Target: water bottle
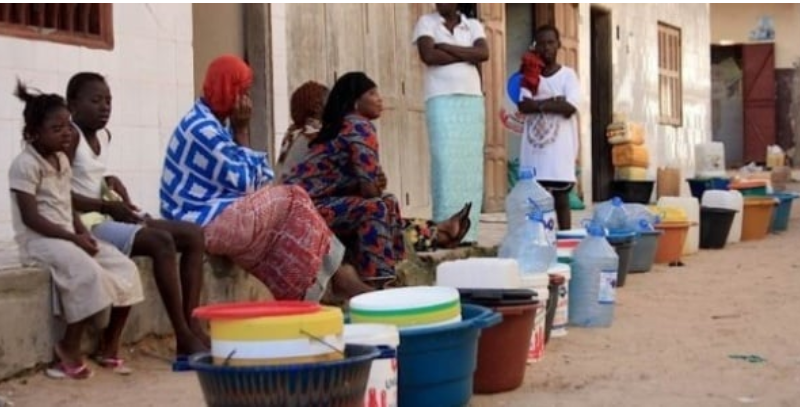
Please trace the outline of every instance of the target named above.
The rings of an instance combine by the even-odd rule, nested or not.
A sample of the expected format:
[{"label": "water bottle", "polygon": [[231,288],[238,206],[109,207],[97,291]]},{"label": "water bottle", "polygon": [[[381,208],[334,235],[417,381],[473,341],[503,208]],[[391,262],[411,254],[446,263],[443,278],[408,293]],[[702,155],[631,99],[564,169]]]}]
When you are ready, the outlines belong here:
[{"label": "water bottle", "polygon": [[611,200],[598,204],[595,210],[593,221],[597,223],[601,227],[606,229],[611,233],[625,233],[630,231],[628,224],[629,218],[623,202],[620,198],[616,197]]},{"label": "water bottle", "polygon": [[660,219],[658,215],[654,214],[647,206],[640,204],[625,204],[624,206],[628,217],[627,228],[632,231],[641,232],[649,232],[655,230],[654,226],[660,223]]},{"label": "water bottle", "polygon": [[530,167],[521,167],[519,171],[519,177],[517,183],[507,197],[505,206],[507,218],[508,233],[512,233],[516,229],[525,224],[526,218],[528,214],[534,211],[541,212],[548,239],[555,245],[557,225],[554,200],[551,194],[534,180],[534,169]]},{"label": "water bottle", "polygon": [[546,234],[543,216],[541,212],[534,212],[529,214],[523,226],[520,228],[521,232],[514,235],[514,239],[508,243],[512,246],[511,253],[515,253],[514,257],[517,261],[523,274],[529,274],[546,273],[550,266],[555,260],[557,256],[557,251],[556,246],[549,241]]},{"label": "water bottle", "polygon": [[569,324],[584,327],[610,327],[613,320],[619,258],[612,246],[606,241],[604,228],[597,222],[592,222],[587,227],[588,236],[578,245],[574,253],[569,291]]}]

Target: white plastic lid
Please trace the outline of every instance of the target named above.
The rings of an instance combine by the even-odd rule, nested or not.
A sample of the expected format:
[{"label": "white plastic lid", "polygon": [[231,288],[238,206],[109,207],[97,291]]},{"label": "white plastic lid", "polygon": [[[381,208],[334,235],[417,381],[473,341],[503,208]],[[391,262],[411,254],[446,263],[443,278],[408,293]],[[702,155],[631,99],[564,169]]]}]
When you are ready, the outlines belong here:
[{"label": "white plastic lid", "polygon": [[398,328],[394,325],[380,324],[348,324],[344,325],[343,336],[345,343],[354,344],[358,344],[376,346],[386,346],[395,347],[399,346],[400,340]]},{"label": "white plastic lid", "polygon": [[538,287],[547,288],[549,285],[549,275],[546,273],[537,273],[533,274],[522,274],[522,283],[525,288],[540,288]]},{"label": "white plastic lid", "polygon": [[571,278],[571,267],[566,264],[559,263],[552,265],[548,271],[548,274],[553,274],[560,275],[567,279]]}]

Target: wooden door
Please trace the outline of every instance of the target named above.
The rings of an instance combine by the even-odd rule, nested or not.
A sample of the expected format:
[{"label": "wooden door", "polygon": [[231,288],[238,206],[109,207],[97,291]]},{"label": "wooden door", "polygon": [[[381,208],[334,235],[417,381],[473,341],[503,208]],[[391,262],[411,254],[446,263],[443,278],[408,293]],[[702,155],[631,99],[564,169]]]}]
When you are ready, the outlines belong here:
[{"label": "wooden door", "polygon": [[[366,66],[366,47],[367,39],[365,35],[366,31],[366,5],[355,3],[338,3],[334,4],[325,4],[327,45],[323,52],[327,53],[329,60],[328,83],[332,84],[342,75],[351,71],[364,71]],[[316,58],[324,58],[324,54],[320,53]],[[311,59],[312,63],[316,59]]]},{"label": "wooden door", "polygon": [[614,168],[612,164],[612,150],[606,136],[606,128],[612,121],[613,114],[612,81],[612,35],[611,14],[603,9],[591,8],[591,54],[590,58],[591,76],[591,123],[592,141],[591,145],[592,157],[592,197],[594,202],[602,202],[611,198],[611,186],[614,176]]},{"label": "wooden door", "polygon": [[483,88],[486,99],[486,127],[484,157],[484,187],[483,212],[488,213],[502,212],[504,208],[504,203],[508,188],[507,142],[505,129],[498,118],[498,114],[504,105],[506,77],[506,27],[505,4],[481,3],[479,7],[479,17],[485,28],[490,56],[489,61],[483,65],[482,70]]},{"label": "wooden door", "polygon": [[747,44],[742,46],[743,89],[744,151],[745,162],[766,162],[766,147],[776,143],[776,101],[775,78],[775,61],[774,44]]},{"label": "wooden door", "polygon": [[553,10],[554,24],[559,29],[561,40],[561,49],[558,56],[558,62],[563,65],[571,67],[578,73],[579,53],[579,21],[578,4],[574,3],[556,3]]},{"label": "wooden door", "polygon": [[405,112],[404,130],[398,150],[403,152],[400,159],[402,171],[401,179],[403,195],[400,196],[406,216],[415,217],[430,218],[432,210],[430,160],[429,142],[425,118],[424,75],[425,68],[419,58],[416,47],[412,43],[413,29],[420,16],[433,11],[433,7],[428,4],[399,4],[394,4],[396,12],[397,21],[401,22],[396,26],[396,47],[398,55],[397,64],[403,70],[398,76],[402,77],[402,87]]},{"label": "wooden door", "polygon": [[[329,78],[330,66],[326,51],[330,48],[326,25],[326,4],[298,3],[287,5],[286,10],[287,41],[288,87],[290,93],[306,82],[311,80],[330,85]],[[278,103],[289,103],[285,101],[274,101]]]},{"label": "wooden door", "polygon": [[379,136],[381,164],[387,177],[388,183],[388,191],[400,197],[402,193],[402,172],[399,153],[403,147],[405,109],[402,88],[402,78],[403,68],[400,64],[390,63],[385,61],[397,61],[401,59],[395,44],[397,18],[394,5],[390,3],[371,3],[366,5],[366,17],[365,24],[367,53],[366,54],[366,72],[378,85],[383,102],[384,110],[380,119],[376,121]]}]

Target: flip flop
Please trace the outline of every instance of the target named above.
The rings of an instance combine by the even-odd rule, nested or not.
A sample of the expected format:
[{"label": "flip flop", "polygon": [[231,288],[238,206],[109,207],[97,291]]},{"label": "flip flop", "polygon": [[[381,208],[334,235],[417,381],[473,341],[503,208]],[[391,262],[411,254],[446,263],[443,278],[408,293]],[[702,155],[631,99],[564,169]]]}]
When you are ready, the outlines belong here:
[{"label": "flip flop", "polygon": [[85,362],[76,367],[71,367],[62,362],[56,363],[56,365],[45,370],[45,375],[49,378],[56,380],[70,379],[77,380],[85,380],[91,378],[94,373]]},{"label": "flip flop", "polygon": [[120,375],[125,376],[129,375],[133,373],[133,369],[129,368],[125,363],[123,359],[116,357],[104,357],[97,354],[93,359],[100,367],[111,370],[114,373]]},{"label": "flip flop", "polygon": [[189,362],[189,355],[177,355],[175,359],[172,363],[172,371],[177,373],[178,372],[186,372],[192,370],[189,365],[188,360]]},{"label": "flip flop", "polygon": [[473,244],[466,244],[462,241],[468,232],[471,227],[471,220],[468,218],[463,218],[460,222],[459,227],[459,231],[455,236],[449,233],[444,231],[438,231],[446,237],[450,243],[446,245],[440,245],[437,247],[444,249],[452,249],[462,247],[467,247]]}]

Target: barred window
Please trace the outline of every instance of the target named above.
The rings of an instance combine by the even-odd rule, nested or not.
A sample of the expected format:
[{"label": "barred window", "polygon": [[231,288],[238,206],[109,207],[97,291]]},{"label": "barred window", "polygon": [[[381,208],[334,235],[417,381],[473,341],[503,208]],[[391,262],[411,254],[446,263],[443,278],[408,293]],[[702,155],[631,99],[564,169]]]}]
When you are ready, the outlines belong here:
[{"label": "barred window", "polygon": [[682,56],[681,29],[659,22],[658,27],[659,78],[660,116],[661,124],[682,127],[682,109],[683,105],[682,90]]},{"label": "barred window", "polygon": [[0,7],[0,35],[11,36],[28,39],[49,41],[92,48],[113,49],[112,4],[90,3],[73,3],[65,4],[43,3],[2,3]]}]

